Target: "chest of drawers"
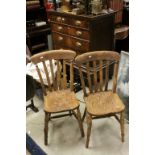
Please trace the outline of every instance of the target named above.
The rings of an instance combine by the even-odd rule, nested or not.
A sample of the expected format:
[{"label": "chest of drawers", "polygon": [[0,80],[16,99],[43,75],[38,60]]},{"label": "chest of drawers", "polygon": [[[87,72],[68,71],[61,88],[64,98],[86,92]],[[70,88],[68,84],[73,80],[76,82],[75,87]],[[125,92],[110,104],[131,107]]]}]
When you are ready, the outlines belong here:
[{"label": "chest of drawers", "polygon": [[71,49],[75,51],[79,54],[90,51],[101,50],[112,50],[113,48],[114,40],[113,42],[114,36],[114,13],[99,15],[95,16],[91,15],[75,15],[67,13],[55,11],[48,11],[48,22],[49,20],[51,26],[52,40],[53,45],[54,49]]}]

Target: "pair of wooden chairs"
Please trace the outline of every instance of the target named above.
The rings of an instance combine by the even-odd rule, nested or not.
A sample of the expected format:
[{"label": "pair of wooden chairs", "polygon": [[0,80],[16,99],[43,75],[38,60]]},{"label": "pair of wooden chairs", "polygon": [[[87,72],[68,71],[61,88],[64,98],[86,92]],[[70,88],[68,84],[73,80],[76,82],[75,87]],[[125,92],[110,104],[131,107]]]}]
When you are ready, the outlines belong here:
[{"label": "pair of wooden chairs", "polygon": [[[98,51],[85,53],[80,55],[76,57],[76,52],[69,50],[53,50],[51,51],[43,52],[32,56],[31,60],[36,66],[37,71],[39,76],[43,91],[44,95],[44,107],[45,115],[44,138],[44,142],[46,146],[48,143],[48,122],[52,119],[65,116],[71,115],[73,114],[77,120],[79,125],[82,137],[84,137],[84,133],[81,115],[79,108],[80,105],[75,95],[73,85],[73,81],[74,77],[73,70],[75,64],[79,67],[79,72],[83,89],[86,106],[84,117],[86,116],[88,128],[87,129],[87,135],[86,146],[88,149],[89,142],[92,123],[92,119],[96,118],[113,116],[120,122],[122,141],[124,141],[124,115],[123,113],[125,108],[122,102],[116,92],[118,65],[120,57],[118,53],[111,51]],[[112,90],[108,90],[109,70],[109,66],[112,62],[114,64],[113,85]],[[41,73],[37,64],[41,62],[42,63],[45,71],[45,74],[47,79],[48,85],[44,85]],[[45,61],[49,61],[52,78],[52,81],[49,77]],[[55,76],[54,74],[52,60],[54,59],[57,65],[57,71]],[[83,66],[85,66],[85,73],[88,80],[84,80]],[[67,112],[66,114],[52,115],[57,113],[61,113],[63,112]],[[68,86],[67,79],[67,75],[69,75],[69,84]],[[86,89],[85,81],[88,85],[88,89]],[[66,67],[68,71],[69,69],[69,74],[67,74]],[[120,114],[120,118],[116,115],[116,114]],[[59,66],[61,62],[61,67]],[[53,83],[50,82],[53,81]]]}]

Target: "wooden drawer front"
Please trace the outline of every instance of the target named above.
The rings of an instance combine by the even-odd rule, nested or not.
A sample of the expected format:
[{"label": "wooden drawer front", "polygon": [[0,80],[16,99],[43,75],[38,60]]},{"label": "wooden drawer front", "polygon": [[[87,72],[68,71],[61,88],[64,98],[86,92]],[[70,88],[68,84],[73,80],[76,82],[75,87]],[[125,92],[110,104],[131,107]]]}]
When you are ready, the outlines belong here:
[{"label": "wooden drawer front", "polygon": [[53,40],[54,44],[58,44],[63,47],[64,46],[70,42],[70,39],[67,37],[63,35],[55,33],[53,33]]},{"label": "wooden drawer front", "polygon": [[79,29],[73,28],[66,26],[58,24],[52,24],[51,29],[53,30],[51,31],[58,32],[66,34],[77,37],[83,39],[89,40],[89,31],[87,31]]},{"label": "wooden drawer front", "polygon": [[51,30],[56,32],[65,33],[63,34],[68,34],[68,30],[67,26],[65,26],[57,24],[51,24]]},{"label": "wooden drawer front", "polygon": [[81,20],[75,19],[70,19],[70,25],[71,25],[83,28],[88,29],[89,29],[89,22]]},{"label": "wooden drawer front", "polygon": [[53,32],[57,32],[70,35],[73,36],[84,39],[89,40],[89,31],[82,30],[80,29],[72,28],[67,26],[56,24],[51,24],[51,29]]},{"label": "wooden drawer front", "polygon": [[72,38],[71,41],[72,41],[71,44],[71,48],[75,50],[76,52],[76,50],[79,51],[89,51],[89,42],[78,39],[76,39]]},{"label": "wooden drawer front", "polygon": [[89,40],[89,32],[87,31],[82,30],[74,28],[72,28],[68,27],[68,34],[76,37],[80,37],[78,38]]},{"label": "wooden drawer front", "polygon": [[55,22],[60,23],[68,24],[69,22],[67,18],[66,17],[56,16],[51,15],[50,20],[51,21]]}]

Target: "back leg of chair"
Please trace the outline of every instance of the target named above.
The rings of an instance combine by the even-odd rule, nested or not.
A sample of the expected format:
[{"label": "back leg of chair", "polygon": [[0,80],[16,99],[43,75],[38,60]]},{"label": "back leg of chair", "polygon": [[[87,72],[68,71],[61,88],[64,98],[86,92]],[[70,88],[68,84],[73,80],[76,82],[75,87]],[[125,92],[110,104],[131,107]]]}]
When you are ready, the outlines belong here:
[{"label": "back leg of chair", "polygon": [[44,144],[47,145],[48,145],[48,123],[50,119],[50,113],[45,112],[45,122],[44,126],[45,124],[44,129]]},{"label": "back leg of chair", "polygon": [[90,114],[87,113],[86,117],[87,121],[87,134],[86,147],[87,149],[89,147],[89,143],[91,131],[92,122],[92,118]]},{"label": "back leg of chair", "polygon": [[70,109],[69,114],[71,117],[72,115],[72,111]]},{"label": "back leg of chair", "polygon": [[82,119],[82,121],[84,121],[86,114],[86,109],[85,107],[84,113]]},{"label": "back leg of chair", "polygon": [[120,119],[121,133],[121,138],[123,143],[124,141],[124,111],[120,113]]},{"label": "back leg of chair", "polygon": [[80,129],[81,133],[81,136],[84,137],[84,131],[82,122],[81,115],[79,108],[78,106],[77,111],[77,118]]}]

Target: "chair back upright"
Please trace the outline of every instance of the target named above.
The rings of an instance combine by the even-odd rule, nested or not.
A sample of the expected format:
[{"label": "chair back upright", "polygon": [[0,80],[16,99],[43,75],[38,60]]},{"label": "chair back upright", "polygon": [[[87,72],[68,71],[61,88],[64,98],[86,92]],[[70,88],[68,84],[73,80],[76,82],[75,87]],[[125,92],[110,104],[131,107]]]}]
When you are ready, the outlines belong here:
[{"label": "chair back upright", "polygon": [[[76,57],[75,62],[78,65],[79,69],[81,82],[84,94],[84,96],[88,96],[89,93],[94,93],[108,90],[109,74],[109,67],[110,65],[114,65],[113,76],[113,89],[112,87],[113,92],[116,92],[117,79],[118,69],[118,65],[120,57],[119,53],[112,51],[93,51],[95,52],[91,52],[85,53]],[[88,92],[86,89],[86,82],[89,82],[87,83],[88,87]],[[84,66],[86,71],[86,73],[84,70]],[[87,79],[84,79],[85,78]]]},{"label": "chair back upright", "polygon": [[[31,58],[31,61],[35,64],[38,74],[42,88],[44,95],[47,95],[47,91],[55,91],[65,89],[67,89],[67,72],[66,68],[68,65],[69,69],[69,74],[70,88],[72,92],[73,90],[73,61],[76,55],[76,52],[69,50],[50,50],[52,51],[47,51],[33,55]],[[39,66],[40,66],[39,63],[42,63],[44,72],[42,72]],[[43,77],[45,77],[47,82],[47,84],[44,83]],[[48,63],[50,67],[48,69],[47,65]],[[54,65],[55,67],[56,65],[56,73],[55,70]],[[51,74],[51,77],[48,75]],[[53,63],[54,61],[55,65]],[[50,73],[49,71],[50,69]]]}]

